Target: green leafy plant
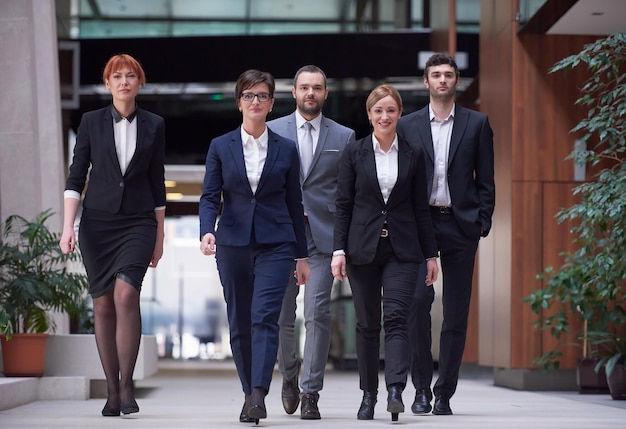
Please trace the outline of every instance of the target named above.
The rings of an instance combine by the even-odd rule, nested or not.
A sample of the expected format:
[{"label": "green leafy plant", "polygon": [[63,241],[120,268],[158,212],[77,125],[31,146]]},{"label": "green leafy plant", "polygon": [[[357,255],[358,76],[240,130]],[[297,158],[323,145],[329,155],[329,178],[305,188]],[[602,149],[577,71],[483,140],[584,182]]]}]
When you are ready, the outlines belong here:
[{"label": "green leafy plant", "polygon": [[48,312],[53,311],[66,312],[73,316],[83,309],[84,296],[88,288],[88,283],[85,274],[78,272],[71,272],[68,268],[68,262],[80,262],[80,253],[63,254],[59,246],[60,234],[51,232],[46,225],[47,220],[54,214],[49,210],[45,210],[30,220],[18,215],[11,215],[1,224],[0,247],[0,332],[9,338],[14,333],[37,333],[54,332],[56,327]]},{"label": "green leafy plant", "polygon": [[626,339],[613,332],[599,332],[591,331],[586,334],[586,340],[594,346],[594,350],[593,357],[600,358],[595,368],[597,373],[604,365],[607,376],[610,376],[616,365],[620,364],[626,366]]},{"label": "green leafy plant", "polygon": [[[572,317],[585,323],[591,333],[609,333],[612,327],[625,325],[626,321],[626,105],[626,33],[619,33],[586,45],[582,51],[558,62],[549,72],[568,71],[583,64],[591,74],[580,90],[583,94],[576,103],[588,108],[587,116],[572,129],[586,144],[586,149],[572,151],[569,157],[579,164],[593,167],[595,174],[592,180],[581,184],[572,190],[579,202],[560,210],[557,215],[558,222],[570,221],[574,226],[570,229],[577,251],[563,253],[564,263],[557,269],[548,267],[537,277],[544,281],[542,288],[525,297],[533,312],[539,315],[536,326],[548,330],[556,338],[569,331]],[[535,362],[546,368],[558,368],[561,353],[551,349]]]}]

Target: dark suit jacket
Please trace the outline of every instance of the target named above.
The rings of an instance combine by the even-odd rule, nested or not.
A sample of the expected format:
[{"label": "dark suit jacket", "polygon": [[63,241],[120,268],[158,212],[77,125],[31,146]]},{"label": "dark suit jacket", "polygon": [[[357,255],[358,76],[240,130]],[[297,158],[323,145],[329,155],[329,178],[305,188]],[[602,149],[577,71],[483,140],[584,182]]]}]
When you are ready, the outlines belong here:
[{"label": "dark suit jacket", "polygon": [[399,139],[398,168],[398,179],[385,205],[378,181],[372,139],[371,135],[346,147],[340,160],[336,206],[336,219],[334,233],[334,249],[344,249],[349,263],[357,265],[370,263],[374,259],[383,226],[386,220],[390,240],[396,256],[400,261],[414,261],[420,264],[426,258],[437,256],[437,250],[428,203],[423,155],[411,149],[403,139]]},{"label": "dark suit jacket", "polygon": [[[279,135],[268,129],[268,142],[267,157],[256,192],[253,193],[247,177],[240,128],[212,140],[206,159],[206,170],[199,210],[200,220],[200,237],[209,232],[216,234],[216,245],[239,246],[250,245],[253,231],[256,242],[262,244],[295,243],[296,258],[307,257],[303,206],[299,180],[300,166],[296,143]],[[216,232],[216,223],[220,202],[223,197],[223,210]]]},{"label": "dark suit jacket", "polygon": [[[479,237],[481,226],[483,230],[482,236],[487,236],[491,227],[495,201],[494,164],[493,135],[487,116],[481,113],[456,105],[448,162],[448,181],[453,213],[462,230],[470,237]],[[404,116],[398,121],[398,132],[411,146],[425,154],[428,185],[428,194],[431,194],[434,172],[434,154],[428,105],[420,110]]]},{"label": "dark suit jacket", "polygon": [[89,181],[83,205],[87,209],[92,209],[112,213],[135,214],[150,211],[166,204],[164,177],[165,139],[164,122],[163,118],[153,113],[138,108],[136,117],[137,125],[137,135],[136,150],[123,176],[116,153],[113,130],[112,105],[83,114],[78,130],[72,163],[65,188],[82,194],[90,166]]}]

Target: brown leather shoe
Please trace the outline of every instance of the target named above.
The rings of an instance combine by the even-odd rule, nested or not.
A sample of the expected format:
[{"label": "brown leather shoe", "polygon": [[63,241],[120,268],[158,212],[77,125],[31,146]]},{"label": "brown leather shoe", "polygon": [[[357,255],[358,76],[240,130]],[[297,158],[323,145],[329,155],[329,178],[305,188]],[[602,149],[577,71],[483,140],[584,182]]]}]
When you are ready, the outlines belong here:
[{"label": "brown leather shoe", "polygon": [[294,378],[290,379],[283,379],[282,390],[281,397],[282,395],[282,402],[284,409],[287,414],[293,414],[297,409],[300,402],[300,391],[298,385],[298,374]]},{"label": "brown leather shoe", "polygon": [[307,394],[303,394],[301,399],[302,403],[301,408],[301,419],[308,420],[314,420],[321,419],[321,417],[317,403],[319,398],[319,396],[315,394]]}]

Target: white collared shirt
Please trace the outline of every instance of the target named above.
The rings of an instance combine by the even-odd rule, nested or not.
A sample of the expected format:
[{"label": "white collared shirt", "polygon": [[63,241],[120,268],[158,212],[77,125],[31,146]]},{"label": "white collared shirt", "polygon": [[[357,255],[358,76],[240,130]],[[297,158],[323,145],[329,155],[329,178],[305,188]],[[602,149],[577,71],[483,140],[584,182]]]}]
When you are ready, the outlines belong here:
[{"label": "white collared shirt", "polygon": [[397,180],[398,174],[398,138],[396,134],[388,153],[381,149],[379,142],[373,134],[372,135],[373,147],[376,165],[376,170],[379,186],[385,203],[387,203],[388,199]]},{"label": "white collared shirt", "polygon": [[263,169],[267,155],[268,141],[268,133],[267,126],[260,137],[256,139],[247,133],[242,126],[241,129],[241,136],[243,147],[244,158],[247,176],[253,193],[256,192]]},{"label": "white collared shirt", "polygon": [[137,120],[132,120],[137,118],[132,118],[131,121],[123,117],[118,123],[114,121],[113,128],[116,151],[122,175],[124,175],[132,157],[134,154],[136,149],[137,133]]},{"label": "white collared shirt", "polygon": [[454,104],[448,117],[443,120],[437,119],[429,103],[429,112],[434,154],[434,170],[432,190],[429,203],[432,206],[442,206],[451,207],[451,200],[447,178],[447,173],[448,161],[452,131],[454,123],[455,106]]}]

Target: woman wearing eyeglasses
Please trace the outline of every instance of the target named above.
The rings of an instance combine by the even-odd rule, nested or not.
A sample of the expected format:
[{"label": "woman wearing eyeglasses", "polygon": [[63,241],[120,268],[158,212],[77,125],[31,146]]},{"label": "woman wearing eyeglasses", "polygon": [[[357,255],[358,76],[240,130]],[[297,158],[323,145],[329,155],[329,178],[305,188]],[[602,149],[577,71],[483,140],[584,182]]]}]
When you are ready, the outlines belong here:
[{"label": "woman wearing eyeglasses", "polygon": [[[264,399],[269,389],[278,349],[278,320],[285,290],[292,274],[300,285],[305,284],[309,276],[303,207],[299,182],[300,166],[295,143],[271,131],[266,125],[266,117],[273,107],[275,83],[271,74],[257,70],[247,70],[240,75],[236,83],[235,92],[237,106],[242,115],[242,125],[236,129],[212,140],[208,150],[202,196],[199,205],[201,252],[205,255],[215,255],[227,307],[232,352],[245,397],[244,404],[239,419],[243,422],[256,422],[267,417]],[[221,203],[223,204],[218,225],[216,223]],[[296,262],[295,275],[292,270],[294,258]]]}]

